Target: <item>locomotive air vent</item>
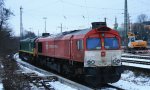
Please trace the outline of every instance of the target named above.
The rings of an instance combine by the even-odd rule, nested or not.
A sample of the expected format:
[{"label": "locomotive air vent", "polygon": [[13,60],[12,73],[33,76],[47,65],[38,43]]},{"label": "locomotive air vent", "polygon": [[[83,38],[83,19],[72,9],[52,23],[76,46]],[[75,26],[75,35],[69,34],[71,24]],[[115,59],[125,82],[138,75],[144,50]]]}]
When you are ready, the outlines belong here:
[{"label": "locomotive air vent", "polygon": [[107,26],[106,23],[107,22],[92,22],[92,29],[99,28],[105,26]]},{"label": "locomotive air vent", "polygon": [[96,30],[98,31],[110,31],[111,29],[107,27],[101,27]]},{"label": "locomotive air vent", "polygon": [[50,33],[42,33],[42,37],[46,37],[50,36]]}]

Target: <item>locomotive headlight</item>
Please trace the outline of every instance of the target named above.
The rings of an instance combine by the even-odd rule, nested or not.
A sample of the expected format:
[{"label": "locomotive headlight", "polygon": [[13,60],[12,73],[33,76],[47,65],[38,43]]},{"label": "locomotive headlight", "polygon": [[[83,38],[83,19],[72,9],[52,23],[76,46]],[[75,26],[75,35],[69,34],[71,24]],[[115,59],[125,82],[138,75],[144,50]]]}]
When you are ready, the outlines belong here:
[{"label": "locomotive headlight", "polygon": [[91,64],[95,64],[95,61],[93,60],[91,60]]},{"label": "locomotive headlight", "polygon": [[116,59],[115,60],[114,58],[113,63],[116,63]]},{"label": "locomotive headlight", "polygon": [[90,65],[91,63],[90,59],[89,61],[88,59],[87,64]]},{"label": "locomotive headlight", "polygon": [[95,64],[95,61],[93,60],[88,60],[87,63],[89,65],[91,65]]},{"label": "locomotive headlight", "polygon": [[115,64],[119,64],[121,61],[118,59],[114,59],[112,62]]},{"label": "locomotive headlight", "polygon": [[119,59],[115,62],[119,64],[121,61]]}]

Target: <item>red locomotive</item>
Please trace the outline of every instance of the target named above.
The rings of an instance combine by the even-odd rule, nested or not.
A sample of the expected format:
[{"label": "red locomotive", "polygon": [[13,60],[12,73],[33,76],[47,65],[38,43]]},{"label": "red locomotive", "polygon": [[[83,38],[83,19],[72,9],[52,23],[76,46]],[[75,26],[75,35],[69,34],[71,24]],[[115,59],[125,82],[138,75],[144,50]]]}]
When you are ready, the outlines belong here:
[{"label": "red locomotive", "polygon": [[96,22],[92,23],[93,27],[89,29],[77,30],[60,33],[61,34],[45,37],[33,39],[33,50],[29,52],[22,49],[20,49],[19,53],[21,58],[23,57],[34,58],[32,62],[37,63],[44,66],[44,67],[52,69],[62,74],[73,77],[80,77],[84,78],[86,82],[94,86],[97,86],[103,83],[112,83],[117,81],[120,79],[122,71],[121,54],[121,40],[120,36],[117,31],[107,27],[105,23]]}]

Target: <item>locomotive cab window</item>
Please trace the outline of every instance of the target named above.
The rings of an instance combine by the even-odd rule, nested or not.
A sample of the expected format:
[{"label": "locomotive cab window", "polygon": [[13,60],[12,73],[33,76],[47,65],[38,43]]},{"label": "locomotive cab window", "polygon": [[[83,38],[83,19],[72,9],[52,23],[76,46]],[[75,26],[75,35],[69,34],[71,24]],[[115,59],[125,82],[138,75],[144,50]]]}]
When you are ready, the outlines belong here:
[{"label": "locomotive cab window", "polygon": [[101,39],[99,38],[88,38],[87,41],[87,49],[90,50],[97,50],[101,49]]},{"label": "locomotive cab window", "polygon": [[77,46],[78,50],[82,50],[83,48],[83,40],[78,40],[77,42]]},{"label": "locomotive cab window", "polygon": [[105,48],[106,49],[118,49],[119,47],[118,39],[114,37],[112,38],[104,38]]},{"label": "locomotive cab window", "polygon": [[39,42],[38,45],[38,52],[41,53],[42,53],[42,42]]}]

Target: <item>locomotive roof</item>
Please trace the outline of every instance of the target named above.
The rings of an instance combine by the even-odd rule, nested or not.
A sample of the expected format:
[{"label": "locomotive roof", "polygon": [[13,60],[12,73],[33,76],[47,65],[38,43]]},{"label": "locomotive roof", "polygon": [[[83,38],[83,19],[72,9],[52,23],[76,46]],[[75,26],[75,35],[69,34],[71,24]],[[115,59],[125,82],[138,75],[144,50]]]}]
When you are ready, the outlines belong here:
[{"label": "locomotive roof", "polygon": [[[55,40],[59,39],[58,40],[63,38],[66,37],[64,38],[69,38],[70,36],[75,35],[75,36],[78,35],[85,35],[89,32],[93,30],[92,28],[86,28],[88,29],[83,29],[70,31],[63,32],[55,35],[53,35],[46,37],[41,37],[37,40],[44,41],[50,39],[57,39]],[[103,30],[104,29],[104,30],[109,28],[106,28],[108,27],[105,28],[99,28]],[[115,31],[111,29],[113,32]]]},{"label": "locomotive roof", "polygon": [[22,42],[32,42],[37,38],[25,38],[27,39],[19,40]]},{"label": "locomotive roof", "polygon": [[70,31],[63,32],[58,34],[53,37],[58,38],[60,38],[64,36],[78,35],[83,35],[87,33],[91,30],[93,29],[89,28],[87,29],[83,29]]},{"label": "locomotive roof", "polygon": [[75,30],[68,33],[65,35],[78,35],[85,34],[91,30],[91,28],[87,28],[89,29],[85,29]]}]

